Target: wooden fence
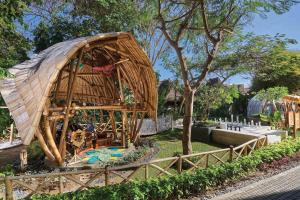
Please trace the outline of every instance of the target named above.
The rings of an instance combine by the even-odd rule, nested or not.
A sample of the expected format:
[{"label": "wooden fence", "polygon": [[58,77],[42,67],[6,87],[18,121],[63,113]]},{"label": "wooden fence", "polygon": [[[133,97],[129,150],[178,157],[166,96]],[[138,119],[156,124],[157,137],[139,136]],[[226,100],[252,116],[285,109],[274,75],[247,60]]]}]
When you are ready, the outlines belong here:
[{"label": "wooden fence", "polygon": [[[83,170],[64,172],[55,172],[43,174],[15,176],[7,176],[0,179],[0,185],[2,182],[2,189],[6,194],[2,196],[8,199],[15,199],[29,197],[34,194],[41,193],[54,194],[86,189],[93,187],[100,187],[120,183],[124,183],[135,179],[142,180],[146,180],[152,177],[156,177],[164,175],[172,175],[186,171],[191,171],[200,168],[205,168],[212,165],[219,164],[238,159],[242,156],[251,154],[254,150],[266,145],[267,145],[267,137],[265,136],[255,139],[254,139],[236,147],[233,147],[217,150],[186,155],[175,157],[170,157],[137,164],[117,167],[108,167],[96,169]],[[1,184],[0,186],[0,193],[1,191]]]}]

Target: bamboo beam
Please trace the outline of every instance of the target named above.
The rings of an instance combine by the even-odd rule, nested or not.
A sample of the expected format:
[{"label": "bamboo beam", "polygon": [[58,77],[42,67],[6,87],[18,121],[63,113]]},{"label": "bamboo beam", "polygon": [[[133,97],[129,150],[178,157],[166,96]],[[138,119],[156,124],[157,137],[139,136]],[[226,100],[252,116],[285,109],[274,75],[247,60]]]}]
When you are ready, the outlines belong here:
[{"label": "bamboo beam", "polygon": [[[71,110],[69,111],[78,110],[113,110],[118,111],[135,112],[146,112],[148,111],[142,108],[134,108],[122,105],[101,105],[99,106],[75,106],[68,108]],[[50,113],[51,112],[63,111],[67,108],[65,107],[56,107],[54,108],[49,108]]]},{"label": "bamboo beam", "polygon": [[67,98],[67,102],[66,115],[64,121],[62,132],[60,140],[59,148],[63,161],[65,157],[65,140],[66,132],[68,128],[69,120],[69,114],[72,101],[74,87],[76,79],[76,74],[78,73],[79,65],[80,65],[83,53],[83,47],[80,51],[77,63],[76,64],[75,70],[71,83],[70,87],[68,88],[69,94]]}]

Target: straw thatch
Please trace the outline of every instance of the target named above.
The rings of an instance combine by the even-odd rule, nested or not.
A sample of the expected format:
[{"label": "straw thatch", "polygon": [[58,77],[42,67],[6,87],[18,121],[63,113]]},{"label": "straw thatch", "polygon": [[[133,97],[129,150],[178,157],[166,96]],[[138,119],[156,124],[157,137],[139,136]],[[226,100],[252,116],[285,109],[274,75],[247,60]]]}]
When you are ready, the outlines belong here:
[{"label": "straw thatch", "polygon": [[[38,138],[44,134],[40,134],[40,123],[42,115],[46,107],[51,110],[51,106],[46,103],[49,99],[61,99],[66,100],[68,97],[68,90],[70,78],[68,74],[76,74],[76,80],[73,89],[72,100],[90,103],[89,105],[108,106],[107,109],[117,109],[128,111],[133,107],[148,113],[149,117],[156,119],[157,94],[156,89],[156,77],[150,62],[146,55],[134,39],[131,34],[121,32],[119,33],[107,33],[89,37],[85,37],[58,43],[43,51],[33,58],[15,66],[9,70],[15,77],[2,80],[1,87],[1,93],[11,113],[24,144],[30,144],[35,134]],[[122,91],[130,89],[134,98],[134,105],[129,106],[122,102]],[[77,66],[78,70],[76,73],[72,66]],[[93,67],[98,70],[92,70]]]}]

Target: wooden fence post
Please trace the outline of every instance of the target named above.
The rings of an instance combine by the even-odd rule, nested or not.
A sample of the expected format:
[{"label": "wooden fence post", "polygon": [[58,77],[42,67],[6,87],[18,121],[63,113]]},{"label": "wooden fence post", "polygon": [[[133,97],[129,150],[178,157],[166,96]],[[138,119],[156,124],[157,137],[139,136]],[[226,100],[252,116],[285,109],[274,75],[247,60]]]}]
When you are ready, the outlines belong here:
[{"label": "wooden fence post", "polygon": [[105,186],[108,186],[109,184],[109,171],[108,166],[105,166]]},{"label": "wooden fence post", "polygon": [[267,146],[268,144],[268,138],[266,134],[265,137],[265,141],[264,146]]},{"label": "wooden fence post", "polygon": [[26,149],[22,149],[20,153],[20,167],[22,171],[26,168],[27,164],[27,150]]},{"label": "wooden fence post", "polygon": [[177,166],[177,172],[180,174],[182,171],[182,159],[181,154],[178,159]]},{"label": "wooden fence post", "polygon": [[145,166],[145,180],[147,180],[149,176],[149,168],[147,164]]},{"label": "wooden fence post", "polygon": [[209,153],[208,155],[207,153],[206,158],[205,168],[208,168],[209,164]]},{"label": "wooden fence post", "polygon": [[63,181],[63,177],[61,176],[59,176],[59,193],[63,193],[64,191]]},{"label": "wooden fence post", "polygon": [[13,200],[13,185],[11,180],[6,176],[5,179],[5,194],[6,200]]},{"label": "wooden fence post", "polygon": [[233,145],[230,145],[229,149],[230,148],[229,158],[229,162],[232,162],[233,161],[233,157],[234,149]]}]

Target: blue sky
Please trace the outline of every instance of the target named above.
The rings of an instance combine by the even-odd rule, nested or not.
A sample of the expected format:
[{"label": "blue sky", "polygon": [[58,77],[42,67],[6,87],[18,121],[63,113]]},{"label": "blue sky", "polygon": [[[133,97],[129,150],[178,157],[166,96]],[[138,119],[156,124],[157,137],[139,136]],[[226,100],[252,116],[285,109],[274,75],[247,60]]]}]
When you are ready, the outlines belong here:
[{"label": "blue sky", "polygon": [[[271,35],[275,35],[278,33],[285,34],[287,38],[296,39],[298,42],[298,44],[289,46],[289,49],[294,50],[300,50],[300,4],[295,5],[290,11],[281,15],[278,15],[272,12],[267,15],[267,18],[262,18],[257,16],[249,26],[245,27],[245,32],[253,32],[258,35],[268,34]],[[241,76],[237,76],[230,79],[227,83],[231,84],[232,83],[238,84],[239,83],[243,83],[249,86],[252,80],[246,79]],[[158,67],[158,71],[159,71],[161,75],[161,79],[173,78],[171,74],[161,67]]]}]

